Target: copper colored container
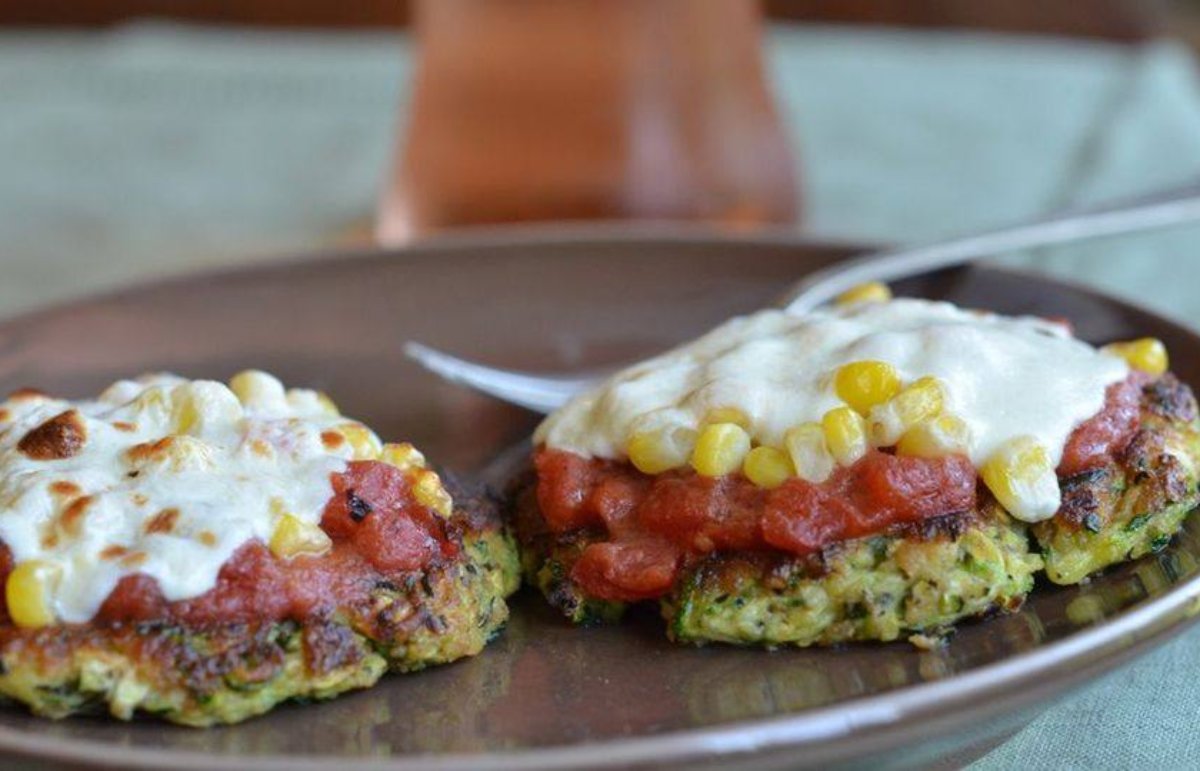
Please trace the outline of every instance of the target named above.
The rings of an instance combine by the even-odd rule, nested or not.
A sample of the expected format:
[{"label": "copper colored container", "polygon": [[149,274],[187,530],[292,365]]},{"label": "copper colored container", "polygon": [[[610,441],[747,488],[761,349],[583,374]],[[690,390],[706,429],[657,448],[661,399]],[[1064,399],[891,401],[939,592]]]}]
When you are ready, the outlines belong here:
[{"label": "copper colored container", "polygon": [[550,220],[640,219],[708,222],[738,227],[794,222],[797,208],[793,161],[763,76],[761,10],[754,0],[421,0],[416,8],[420,56],[407,131],[402,130],[393,168],[381,201],[376,233],[384,244],[456,226]]}]

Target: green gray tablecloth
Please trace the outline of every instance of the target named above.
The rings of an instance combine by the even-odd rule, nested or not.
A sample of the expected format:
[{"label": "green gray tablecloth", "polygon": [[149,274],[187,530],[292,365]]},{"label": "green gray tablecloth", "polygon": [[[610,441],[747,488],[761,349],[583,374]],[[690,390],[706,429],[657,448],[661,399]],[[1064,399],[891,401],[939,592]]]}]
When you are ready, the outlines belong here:
[{"label": "green gray tablecloth", "polygon": [[[137,278],[257,259],[327,244],[366,225],[412,69],[408,40],[390,35],[258,33],[148,25],[101,33],[0,33],[0,315]],[[876,240],[915,240],[1009,221],[1049,209],[1152,189],[1200,175],[1200,90],[1189,54],[1171,43],[1135,48],[1023,38],[795,27],[774,29],[768,42],[771,72],[799,150],[806,197],[805,229],[817,235]],[[1200,634],[1196,631],[1054,709],[977,765],[989,769],[1179,768],[1200,766],[1200,746],[1191,727],[1200,709]],[[1086,280],[1185,320],[1200,318],[1200,302],[1193,287],[1200,270],[1200,228],[1009,257],[1013,261]]]}]

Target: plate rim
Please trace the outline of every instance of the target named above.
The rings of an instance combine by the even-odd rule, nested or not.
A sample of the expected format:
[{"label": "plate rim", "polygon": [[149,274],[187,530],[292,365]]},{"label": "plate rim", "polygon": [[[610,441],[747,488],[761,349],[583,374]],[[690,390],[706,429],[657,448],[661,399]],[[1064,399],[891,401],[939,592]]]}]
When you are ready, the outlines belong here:
[{"label": "plate rim", "polygon": [[[193,750],[131,747],[90,739],[52,737],[0,724],[0,753],[84,765],[108,764],[134,768],[275,770],[328,768],[331,763],[351,769],[485,769],[604,768],[745,758],[786,750],[805,750],[804,765],[845,759],[847,741],[876,753],[896,748],[904,742],[903,730],[913,719],[937,720],[937,729],[922,739],[943,737],[983,716],[1011,714],[1053,693],[1064,697],[1108,666],[1119,666],[1173,638],[1200,621],[1200,577],[1199,573],[1157,596],[1067,637],[965,673],[790,714],[604,741],[473,753],[419,754],[355,758],[332,754],[311,756],[214,754]],[[843,251],[848,255],[868,249],[872,245],[782,232],[745,234],[684,227],[627,227],[555,225],[471,229],[394,248],[338,247],[295,253],[247,265],[189,271],[71,297],[0,319],[0,328],[24,325],[77,306],[200,281],[219,281],[345,262],[401,258],[411,251],[462,251],[490,247],[602,244],[722,244],[753,248],[770,246]],[[1145,314],[1183,331],[1200,343],[1200,331],[1188,323],[1081,282],[985,261],[981,267],[1099,297],[1112,306]],[[965,699],[974,703],[971,711],[954,708]]]},{"label": "plate rim", "polygon": [[858,256],[888,247],[889,243],[822,234],[811,234],[774,226],[747,234],[702,225],[651,221],[629,224],[616,222],[582,223],[574,222],[471,226],[428,236],[401,246],[381,246],[357,243],[327,244],[308,250],[269,251],[249,256],[246,263],[196,267],[138,278],[115,286],[72,294],[8,314],[0,314],[0,326],[32,322],[45,315],[52,315],[77,305],[114,299],[124,295],[174,287],[197,281],[218,281],[239,276],[316,267],[327,263],[397,259],[410,252],[450,252],[491,247],[545,246],[558,244],[572,246],[605,242],[626,244],[651,242],[690,245],[722,244],[788,247],[841,252],[848,256]]}]

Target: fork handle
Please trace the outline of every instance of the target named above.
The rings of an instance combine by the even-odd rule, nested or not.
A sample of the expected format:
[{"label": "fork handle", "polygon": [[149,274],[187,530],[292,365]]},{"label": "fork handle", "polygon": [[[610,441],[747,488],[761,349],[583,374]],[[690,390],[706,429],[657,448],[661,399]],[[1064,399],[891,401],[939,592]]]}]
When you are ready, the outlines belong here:
[{"label": "fork handle", "polygon": [[966,263],[977,259],[1020,250],[1181,225],[1200,221],[1200,183],[1194,183],[1146,196],[1058,213],[1047,218],[964,237],[873,253],[842,262],[810,274],[793,286],[777,304],[797,313],[812,310],[858,284],[875,281],[888,282]]}]

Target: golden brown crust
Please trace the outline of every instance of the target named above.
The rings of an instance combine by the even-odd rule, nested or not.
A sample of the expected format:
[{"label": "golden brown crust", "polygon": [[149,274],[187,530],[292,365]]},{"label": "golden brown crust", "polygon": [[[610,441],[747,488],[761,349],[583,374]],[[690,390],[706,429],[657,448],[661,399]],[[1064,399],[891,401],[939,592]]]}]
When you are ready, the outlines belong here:
[{"label": "golden brown crust", "polygon": [[72,457],[81,451],[87,439],[87,430],[80,415],[76,410],[72,409],[58,414],[28,432],[17,445],[18,450],[31,459],[39,461],[61,460]]},{"label": "golden brown crust", "polygon": [[1197,419],[1198,409],[1195,397],[1190,387],[1183,383],[1173,374],[1168,372],[1150,383],[1143,388],[1142,406],[1144,410],[1168,421],[1175,421],[1189,423]]}]

